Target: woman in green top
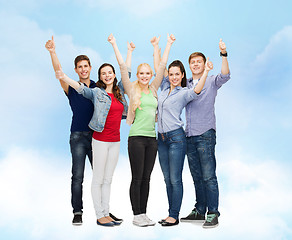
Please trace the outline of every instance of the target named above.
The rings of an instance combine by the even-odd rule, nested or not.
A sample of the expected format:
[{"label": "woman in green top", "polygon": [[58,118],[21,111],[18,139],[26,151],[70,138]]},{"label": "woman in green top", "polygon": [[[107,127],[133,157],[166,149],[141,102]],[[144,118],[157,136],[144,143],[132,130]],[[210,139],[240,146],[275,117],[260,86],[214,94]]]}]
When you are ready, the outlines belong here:
[{"label": "woman in green top", "polygon": [[[166,47],[157,71],[155,78],[150,85],[149,83],[153,75],[153,72],[149,64],[145,63],[140,64],[137,69],[137,80],[133,82],[130,82],[126,65],[118,49],[115,38],[111,34],[107,40],[112,44],[121,72],[124,89],[130,100],[127,118],[127,122],[131,127],[128,140],[128,150],[131,168],[132,178],[130,189],[130,198],[134,215],[133,224],[139,226],[151,226],[156,225],[154,221],[150,220],[146,214],[147,202],[148,200],[150,176],[153,169],[157,151],[157,143],[155,129],[155,124],[157,105],[157,91],[161,84],[169,53],[172,43],[176,40],[173,35],[168,35],[168,39]],[[159,38],[154,37],[150,40],[156,51],[158,48]],[[135,49],[134,43],[128,43],[128,45]]]}]

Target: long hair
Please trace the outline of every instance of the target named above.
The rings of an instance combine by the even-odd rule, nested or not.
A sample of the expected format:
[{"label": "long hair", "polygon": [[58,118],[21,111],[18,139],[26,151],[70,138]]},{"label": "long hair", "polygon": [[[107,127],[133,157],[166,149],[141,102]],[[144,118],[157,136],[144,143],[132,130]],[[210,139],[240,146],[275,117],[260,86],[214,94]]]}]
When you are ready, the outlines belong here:
[{"label": "long hair", "polygon": [[[139,84],[138,80],[137,80],[133,82],[133,86],[131,94],[133,101],[133,109],[130,110],[135,111],[138,107],[141,111],[142,108],[140,107],[141,103],[140,99],[141,97],[142,90]],[[152,76],[153,76],[153,71],[149,64],[145,63],[141,63],[137,68],[137,76],[142,66],[148,67],[150,71]]]},{"label": "long hair", "polygon": [[[105,63],[101,65],[98,70],[98,80],[96,84],[97,87],[101,88],[106,89],[106,84],[100,79],[101,69],[108,66],[112,68],[114,74],[115,74],[115,70],[113,66],[112,65],[108,63]],[[121,95],[119,87],[117,85],[117,78],[115,77],[113,84],[112,93],[113,91],[114,97],[120,101],[122,101],[122,95]]]},{"label": "long hair", "polygon": [[173,67],[179,67],[180,70],[183,75],[184,75],[182,79],[181,84],[182,87],[186,87],[186,80],[187,82],[186,76],[186,72],[184,66],[182,62],[178,60],[173,61],[169,66],[168,69],[168,72],[170,68]]}]

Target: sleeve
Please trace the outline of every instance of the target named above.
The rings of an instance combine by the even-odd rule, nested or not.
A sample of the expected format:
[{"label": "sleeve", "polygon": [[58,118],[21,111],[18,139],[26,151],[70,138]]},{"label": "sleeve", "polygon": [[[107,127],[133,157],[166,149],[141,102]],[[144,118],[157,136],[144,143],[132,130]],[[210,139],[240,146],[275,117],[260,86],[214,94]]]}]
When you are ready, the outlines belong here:
[{"label": "sleeve", "polygon": [[170,87],[169,77],[167,76],[168,77],[163,76],[163,78],[162,82],[160,86],[161,90],[162,91],[167,88]]},{"label": "sleeve", "polygon": [[82,83],[80,83],[80,87],[77,89],[76,90],[78,93],[83,95],[84,97],[89,99],[93,101],[94,96],[93,92],[95,88],[89,88]]},{"label": "sleeve", "polygon": [[157,91],[160,86],[163,79],[164,73],[164,71],[166,67],[166,63],[160,62],[157,72],[157,74],[152,83],[151,82],[151,86],[153,86],[156,90]]},{"label": "sleeve", "polygon": [[183,88],[184,93],[184,97],[185,105],[186,105],[193,100],[197,100],[199,95],[200,94],[197,94],[194,90],[194,88],[185,88],[187,87]]},{"label": "sleeve", "polygon": [[214,83],[217,88],[218,89],[230,79],[230,71],[228,74],[224,75],[220,73],[215,77]]},{"label": "sleeve", "polygon": [[124,63],[120,65],[120,69],[122,82],[125,92],[128,96],[129,96],[131,88],[131,83],[129,78],[129,74],[130,75],[127,67],[125,63]]}]

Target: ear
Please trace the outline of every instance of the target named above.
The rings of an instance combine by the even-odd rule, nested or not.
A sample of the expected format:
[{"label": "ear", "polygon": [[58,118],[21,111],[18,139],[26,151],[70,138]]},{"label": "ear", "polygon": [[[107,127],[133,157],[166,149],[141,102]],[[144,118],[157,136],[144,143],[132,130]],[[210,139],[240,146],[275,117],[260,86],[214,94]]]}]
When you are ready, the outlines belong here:
[{"label": "ear", "polygon": [[182,78],[184,78],[184,72],[182,75]]},{"label": "ear", "polygon": [[77,69],[75,67],[74,69],[77,74]]}]

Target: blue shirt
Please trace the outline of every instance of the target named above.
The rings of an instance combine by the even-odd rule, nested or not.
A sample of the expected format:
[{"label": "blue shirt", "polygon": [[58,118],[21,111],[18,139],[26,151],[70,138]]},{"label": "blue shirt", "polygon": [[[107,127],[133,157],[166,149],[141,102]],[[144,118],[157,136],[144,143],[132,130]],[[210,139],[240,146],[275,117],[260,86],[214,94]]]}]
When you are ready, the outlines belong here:
[{"label": "blue shirt", "polygon": [[[186,127],[185,131],[187,137],[192,136],[198,136],[211,129],[216,130],[215,105],[215,97],[216,99],[218,89],[225,83],[230,79],[230,73],[225,75],[221,74],[216,75],[208,76],[206,80],[205,84],[201,92],[196,101],[191,101],[186,107]],[[192,89],[197,85],[193,83],[193,79],[191,78],[187,80],[187,87]]]},{"label": "blue shirt", "polygon": [[[71,132],[82,131],[91,131],[88,125],[92,117],[93,111],[94,110],[92,101],[77,93],[77,91],[73,88],[69,86],[68,90],[68,94],[65,95],[68,97],[70,106],[73,114],[72,118],[71,127]],[[90,80],[90,86],[88,87],[92,88],[96,87],[96,85],[94,81]]]},{"label": "blue shirt", "polygon": [[198,98],[198,95],[195,93],[193,88],[191,89],[179,87],[175,87],[170,93],[170,87],[168,77],[165,77],[161,85],[161,92],[158,98],[158,133],[164,133],[175,130],[183,126],[184,124],[181,118],[181,114],[183,109],[189,102]]}]

